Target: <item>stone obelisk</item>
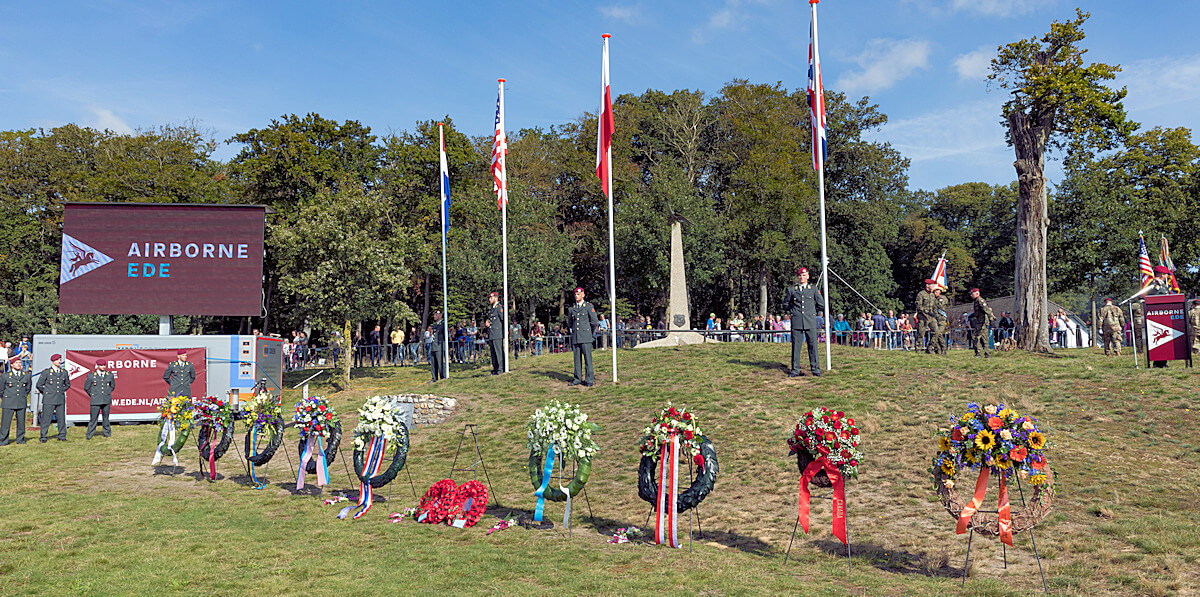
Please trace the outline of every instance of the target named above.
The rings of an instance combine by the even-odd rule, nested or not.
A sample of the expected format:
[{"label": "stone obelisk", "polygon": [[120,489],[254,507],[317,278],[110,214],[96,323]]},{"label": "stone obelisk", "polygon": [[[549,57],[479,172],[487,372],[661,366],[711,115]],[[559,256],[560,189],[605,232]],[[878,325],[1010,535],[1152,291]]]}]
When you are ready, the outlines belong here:
[{"label": "stone obelisk", "polygon": [[639,344],[636,348],[649,348],[704,343],[705,339],[701,334],[691,331],[686,279],[683,256],[682,237],[682,222],[688,221],[683,216],[672,213],[669,219],[671,224],[670,287],[668,307],[667,328],[671,332],[664,338]]}]

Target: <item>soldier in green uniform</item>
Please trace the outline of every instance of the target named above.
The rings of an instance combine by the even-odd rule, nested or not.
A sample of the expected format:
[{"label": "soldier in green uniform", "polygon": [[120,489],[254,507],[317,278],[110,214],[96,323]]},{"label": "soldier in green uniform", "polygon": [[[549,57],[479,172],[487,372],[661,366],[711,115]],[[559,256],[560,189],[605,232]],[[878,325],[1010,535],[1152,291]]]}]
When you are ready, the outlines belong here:
[{"label": "soldier in green uniform", "polygon": [[947,313],[948,305],[948,299],[942,295],[942,288],[939,286],[934,288],[933,295],[936,303],[935,316],[937,329],[933,339],[934,351],[939,354],[946,354],[947,350],[946,337],[949,322]]},{"label": "soldier in green uniform", "polygon": [[938,302],[934,295],[934,291],[937,287],[937,282],[932,279],[925,279],[925,289],[918,293],[916,300],[916,312],[918,316],[917,324],[917,334],[918,342],[925,342],[925,353],[930,353],[934,345],[938,331],[936,311],[938,307]]},{"label": "soldier in green uniform", "polygon": [[1132,305],[1132,333],[1135,344],[1133,348],[1136,351],[1144,351],[1146,344],[1144,322],[1144,316],[1143,301],[1135,301]]},{"label": "soldier in green uniform", "polygon": [[598,323],[598,316],[592,304],[584,300],[585,293],[582,287],[577,287],[574,291],[575,303],[569,307],[568,312],[569,340],[572,346],[574,355],[574,379],[567,385],[571,386],[583,384],[589,387],[594,386],[594,376],[592,354],[592,345],[594,338],[594,332]]},{"label": "soldier in green uniform", "polygon": [[446,377],[445,372],[445,360],[444,323],[441,319],[441,311],[433,311],[433,321],[430,326],[431,336],[431,342],[429,346],[429,361],[431,369],[431,382],[435,382]]},{"label": "soldier in green uniform", "polygon": [[970,289],[970,295],[974,302],[974,308],[969,320],[972,336],[972,344],[976,357],[990,358],[987,346],[990,326],[996,319],[993,312],[981,295],[978,288]]},{"label": "soldier in green uniform", "polygon": [[57,418],[58,432],[57,441],[66,441],[67,425],[65,407],[65,393],[70,387],[70,376],[64,366],[64,361],[61,354],[52,354],[51,359],[51,366],[42,371],[35,387],[42,396],[42,404],[40,424],[40,443],[46,443],[52,415]]},{"label": "soldier in green uniform", "polygon": [[177,351],[177,360],[169,364],[163,376],[164,381],[168,383],[169,389],[169,395],[192,397],[191,385],[197,379],[194,365],[188,361],[186,350],[181,349]]},{"label": "soldier in green uniform", "polygon": [[90,440],[94,434],[98,422],[102,414],[103,424],[103,434],[106,438],[111,436],[111,430],[109,417],[113,392],[115,388],[115,374],[106,370],[107,362],[104,358],[96,361],[96,369],[86,376],[84,384],[84,391],[89,395],[90,411],[89,422],[85,438]]},{"label": "soldier in green uniform", "polygon": [[1124,314],[1120,308],[1114,305],[1113,297],[1105,298],[1105,306],[1101,308],[1099,315],[1105,356],[1115,355],[1120,356],[1123,329],[1125,321]]},{"label": "soldier in green uniform", "polygon": [[800,267],[797,271],[797,283],[787,289],[783,306],[785,310],[790,312],[792,336],[791,365],[789,377],[801,376],[801,341],[807,345],[809,368],[813,375],[818,377],[822,375],[818,360],[816,345],[816,336],[819,330],[817,318],[825,307],[825,302],[817,286],[809,283],[810,275],[806,267]]},{"label": "soldier in green uniform", "polygon": [[28,404],[28,399],[31,387],[31,377],[29,372],[25,370],[22,361],[18,356],[9,361],[9,371],[0,376],[0,408],[3,412],[0,421],[0,446],[9,445],[9,431],[13,416],[17,418],[16,444],[25,444],[25,414]]},{"label": "soldier in green uniform", "polygon": [[504,313],[503,308],[499,303],[497,292],[491,292],[488,297],[490,306],[487,313],[488,343],[492,367],[491,375],[499,375],[505,371],[504,362],[506,355],[504,348]]},{"label": "soldier in green uniform", "polygon": [[1196,354],[1200,353],[1200,300],[1194,300],[1188,313],[1189,328],[1192,340],[1191,349],[1192,353]]}]

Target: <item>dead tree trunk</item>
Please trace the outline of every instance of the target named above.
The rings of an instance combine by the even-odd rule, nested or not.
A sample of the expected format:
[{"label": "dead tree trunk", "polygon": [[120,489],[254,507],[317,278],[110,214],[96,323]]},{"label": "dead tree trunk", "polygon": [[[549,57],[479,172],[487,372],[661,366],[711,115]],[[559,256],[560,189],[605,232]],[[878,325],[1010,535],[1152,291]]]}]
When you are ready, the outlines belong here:
[{"label": "dead tree trunk", "polygon": [[1044,170],[1044,156],[1049,128],[1043,119],[1034,125],[1029,115],[1017,110],[1008,116],[1009,129],[1017,160],[1014,162],[1019,188],[1016,223],[1015,286],[1014,320],[1015,326],[1015,341],[1020,349],[1037,352],[1050,352],[1047,310],[1047,281],[1046,266],[1048,217],[1046,180]]}]

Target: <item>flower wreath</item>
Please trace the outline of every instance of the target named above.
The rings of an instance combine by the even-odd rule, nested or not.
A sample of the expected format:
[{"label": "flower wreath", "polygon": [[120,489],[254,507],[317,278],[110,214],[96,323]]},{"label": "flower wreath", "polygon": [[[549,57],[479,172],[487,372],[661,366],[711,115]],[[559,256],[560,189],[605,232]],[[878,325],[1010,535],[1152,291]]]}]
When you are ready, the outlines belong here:
[{"label": "flower wreath", "polygon": [[[302,456],[304,452],[305,444],[309,437],[314,435],[323,439],[325,457],[327,462],[332,462],[337,454],[341,439],[341,424],[336,412],[327,402],[323,396],[313,396],[296,402],[294,418],[295,423],[300,435],[298,450]],[[316,459],[309,461],[306,470],[310,473],[315,473],[317,468]]]},{"label": "flower wreath", "polygon": [[[358,409],[359,421],[354,431],[354,447],[353,459],[355,472],[362,483],[369,483],[374,488],[381,488],[394,479],[405,463],[409,445],[409,436],[407,427],[391,399],[383,396],[372,396]],[[374,438],[381,438],[387,442],[387,451],[392,452],[392,461],[389,467],[365,479],[367,445]]]},{"label": "flower wreath", "polygon": [[559,488],[548,485],[543,493],[544,497],[552,501],[565,501],[568,492],[572,497],[579,494],[590,477],[591,459],[600,450],[590,435],[600,427],[588,420],[588,415],[581,412],[578,406],[553,401],[542,408],[537,409],[527,424],[527,446],[530,451],[528,468],[533,486],[538,489],[542,486],[547,451],[553,446],[561,469],[565,469],[566,463],[569,458],[577,463],[574,477],[566,487],[566,492]]},{"label": "flower wreath", "polygon": [[201,459],[214,461],[221,458],[231,445],[233,413],[230,403],[218,397],[210,396],[193,398],[192,405],[193,412],[191,424],[197,428],[197,446],[200,452]]},{"label": "flower wreath", "polygon": [[[797,424],[787,442],[790,449],[789,455],[796,455],[801,473],[813,462],[823,456],[828,461],[835,466],[843,477],[858,478],[858,467],[863,457],[859,444],[860,433],[853,418],[847,416],[842,411],[831,411],[819,406],[807,413]],[[821,487],[831,487],[831,482],[825,471],[821,470],[813,479],[814,484]]]},{"label": "flower wreath", "polygon": [[655,474],[663,445],[669,443],[672,431],[680,438],[680,454],[686,454],[698,468],[698,474],[688,489],[677,495],[677,512],[683,512],[696,506],[712,491],[719,468],[713,444],[704,434],[696,418],[686,407],[677,409],[668,402],[668,406],[655,415],[650,426],[644,429],[639,445],[642,456],[639,466],[638,483],[639,497],[652,504],[657,503],[658,487]]},{"label": "flower wreath", "polygon": [[485,512],[489,499],[488,489],[484,484],[476,480],[471,480],[457,487],[452,501],[454,506],[447,515],[446,523],[458,528],[468,528],[479,522]]},{"label": "flower wreath", "polygon": [[182,449],[185,444],[191,428],[193,414],[191,397],[186,396],[169,395],[160,406],[160,435],[169,420],[174,424],[176,442],[166,448],[172,452],[177,452]]},{"label": "flower wreath", "polygon": [[979,469],[982,480],[984,473],[998,476],[1002,484],[1016,475],[1019,480],[1027,479],[1034,488],[1032,498],[1021,510],[1011,514],[1011,533],[1018,533],[1032,528],[1051,511],[1054,474],[1044,454],[1048,442],[1034,417],[1020,414],[1004,404],[982,406],[970,402],[965,413],[955,418],[951,427],[943,430],[936,436],[937,450],[930,470],[936,491],[950,514],[961,521],[964,509],[971,515],[967,521],[959,525],[961,529],[972,528],[986,536],[1002,536],[1002,516],[979,514],[976,510],[986,488],[986,481],[981,488],[977,482],[975,500],[969,505],[955,491],[956,477],[968,469]]},{"label": "flower wreath", "polygon": [[421,523],[434,524],[444,522],[452,512],[456,509],[457,505],[454,499],[457,492],[457,485],[452,479],[444,479],[433,484],[422,497],[418,507],[416,521]]},{"label": "flower wreath", "polygon": [[247,460],[257,467],[267,464],[282,443],[283,429],[283,421],[281,407],[278,399],[268,392],[260,392],[248,401],[241,404],[242,418],[248,421],[249,427],[244,440]]}]

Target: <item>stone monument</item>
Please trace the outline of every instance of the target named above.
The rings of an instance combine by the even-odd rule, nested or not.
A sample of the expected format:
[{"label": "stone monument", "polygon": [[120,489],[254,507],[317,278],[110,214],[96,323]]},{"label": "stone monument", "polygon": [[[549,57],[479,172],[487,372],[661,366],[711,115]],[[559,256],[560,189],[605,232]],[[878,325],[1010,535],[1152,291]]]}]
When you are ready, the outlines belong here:
[{"label": "stone monument", "polygon": [[636,348],[650,348],[704,343],[705,339],[702,335],[691,330],[685,270],[684,266],[682,240],[682,222],[691,223],[681,215],[672,212],[669,218],[671,226],[670,288],[667,324],[669,334],[664,338],[639,344]]}]

